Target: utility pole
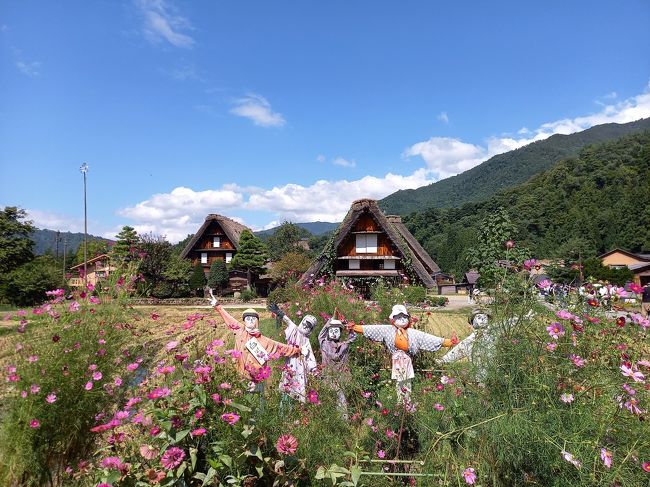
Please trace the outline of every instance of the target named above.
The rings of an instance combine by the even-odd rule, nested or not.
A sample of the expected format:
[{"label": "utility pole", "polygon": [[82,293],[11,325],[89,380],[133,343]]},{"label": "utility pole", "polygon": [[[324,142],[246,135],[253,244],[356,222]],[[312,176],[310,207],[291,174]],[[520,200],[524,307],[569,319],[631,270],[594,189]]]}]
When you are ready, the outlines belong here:
[{"label": "utility pole", "polygon": [[84,190],[84,287],[88,286],[87,285],[87,209],[86,186],[86,175],[90,167],[85,163],[83,163],[80,168],[80,170],[83,174]]},{"label": "utility pole", "polygon": [[58,259],[59,255],[59,248],[60,236],[60,232],[61,231],[57,230],[55,239],[56,253],[56,259]]},{"label": "utility pole", "polygon": [[67,240],[64,234],[63,243],[63,267],[62,265],[63,276],[62,281],[63,279],[63,284],[62,288],[65,288],[66,280],[66,269],[67,249]]}]

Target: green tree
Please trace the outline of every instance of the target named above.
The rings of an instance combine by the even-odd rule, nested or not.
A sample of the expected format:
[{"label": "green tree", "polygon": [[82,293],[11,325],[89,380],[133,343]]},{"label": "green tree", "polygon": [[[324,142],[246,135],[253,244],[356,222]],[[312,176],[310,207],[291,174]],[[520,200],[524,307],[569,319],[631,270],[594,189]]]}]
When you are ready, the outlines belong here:
[{"label": "green tree", "polygon": [[28,216],[25,210],[14,207],[5,207],[0,214],[0,275],[9,272],[30,261],[34,258],[33,249],[33,242],[30,237],[31,232],[33,232],[34,228],[31,221],[24,220]]},{"label": "green tree", "polygon": [[279,261],[286,253],[298,253],[307,252],[299,244],[301,240],[310,237],[310,232],[290,222],[284,221],[268,239],[267,242],[269,257],[272,261]]},{"label": "green tree", "polygon": [[167,295],[171,293],[171,289],[162,285],[165,280],[165,270],[168,268],[172,254],[172,245],[162,236],[151,234],[141,235],[139,246],[140,261],[139,266],[139,271],[145,279],[145,293],[156,295],[156,289],[161,286],[165,289],[160,297],[168,297]]},{"label": "green tree", "polygon": [[212,263],[207,280],[208,287],[219,290],[223,289],[227,285],[229,281],[229,275],[225,261],[221,260],[217,260]]},{"label": "green tree", "polygon": [[61,269],[53,257],[49,255],[45,255],[37,257],[33,260],[24,264],[10,272],[6,277],[6,281],[2,287],[6,299],[11,303],[18,306],[30,306],[45,301],[46,297],[45,292],[59,287],[61,280]]},{"label": "green tree", "polygon": [[116,242],[112,249],[112,254],[117,260],[126,261],[132,260],[137,252],[137,247],[140,241],[138,234],[134,228],[129,226],[124,226],[120,232],[116,236],[117,241]]},{"label": "green tree", "polygon": [[172,253],[169,259],[167,266],[163,272],[163,276],[171,288],[173,297],[178,297],[187,296],[190,292],[190,279],[193,273],[193,269],[190,261],[182,258],[177,254]]},{"label": "green tree", "polygon": [[273,280],[282,285],[286,284],[289,280],[298,278],[311,266],[311,260],[305,253],[299,252],[290,252],[285,254],[281,259],[274,263],[270,273]]},{"label": "green tree", "polygon": [[251,231],[247,230],[243,230],[240,237],[239,248],[231,262],[232,269],[239,269],[247,272],[247,289],[251,290],[252,274],[261,272],[266,262],[268,253],[266,247],[259,238],[253,235]]},{"label": "green tree", "polygon": [[[89,260],[99,255],[108,253],[108,243],[103,240],[94,239],[87,242],[87,256]],[[75,259],[75,263],[83,263],[84,254],[83,241],[76,252]]]},{"label": "green tree", "polygon": [[206,277],[203,268],[202,264],[196,264],[193,268],[192,273],[189,279],[189,286],[192,292],[196,294],[198,291],[203,289],[206,284]]}]

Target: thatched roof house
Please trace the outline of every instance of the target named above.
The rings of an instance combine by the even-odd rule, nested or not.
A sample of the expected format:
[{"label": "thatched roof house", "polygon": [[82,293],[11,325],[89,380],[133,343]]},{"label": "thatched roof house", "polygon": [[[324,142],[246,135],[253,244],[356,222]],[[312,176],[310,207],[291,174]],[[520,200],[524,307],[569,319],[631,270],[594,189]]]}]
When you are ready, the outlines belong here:
[{"label": "thatched roof house", "polygon": [[403,224],[399,216],[385,216],[375,200],[363,199],[354,202],[345,218],[334,233],[323,252],[301,278],[300,282],[306,284],[323,276],[366,279],[371,278],[391,278],[397,283],[407,279],[411,282],[430,288],[436,287],[435,275],[440,273],[440,268],[427,253]]},{"label": "thatched roof house", "polygon": [[209,214],[202,225],[181,253],[181,257],[190,259],[193,265],[200,263],[207,274],[212,263],[217,260],[224,260],[227,264],[231,260],[239,247],[239,243],[241,234],[247,227],[227,217],[216,214]]}]

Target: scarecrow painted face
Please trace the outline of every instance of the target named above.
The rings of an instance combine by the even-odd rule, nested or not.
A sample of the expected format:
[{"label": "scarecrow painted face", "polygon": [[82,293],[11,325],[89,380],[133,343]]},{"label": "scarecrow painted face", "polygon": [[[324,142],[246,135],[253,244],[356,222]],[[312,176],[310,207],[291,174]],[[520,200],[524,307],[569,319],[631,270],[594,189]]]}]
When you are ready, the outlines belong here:
[{"label": "scarecrow painted face", "polygon": [[298,331],[305,336],[309,336],[316,325],[317,320],[314,316],[310,315],[306,315],[302,320],[298,327]]},{"label": "scarecrow painted face", "polygon": [[331,327],[329,328],[328,329],[328,336],[329,340],[336,341],[340,340],[341,334],[341,328],[337,327]]},{"label": "scarecrow painted face", "polygon": [[252,315],[248,315],[244,317],[244,319],[245,329],[250,332],[255,331],[258,329],[258,322],[259,324],[258,318]]},{"label": "scarecrow painted face", "polygon": [[471,324],[472,324],[472,327],[476,329],[483,328],[487,327],[488,323],[488,315],[484,313],[478,313],[473,316]]},{"label": "scarecrow painted face", "polygon": [[397,327],[402,329],[408,327],[410,319],[409,316],[402,313],[398,313],[393,319],[393,324]]}]

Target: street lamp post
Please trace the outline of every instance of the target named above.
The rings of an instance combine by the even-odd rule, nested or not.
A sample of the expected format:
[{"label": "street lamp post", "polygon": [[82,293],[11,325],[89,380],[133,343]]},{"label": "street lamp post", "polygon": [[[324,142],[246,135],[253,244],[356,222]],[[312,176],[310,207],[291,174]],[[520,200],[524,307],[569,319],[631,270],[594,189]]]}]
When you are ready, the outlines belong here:
[{"label": "street lamp post", "polygon": [[84,282],[85,288],[87,285],[87,210],[86,187],[86,175],[90,167],[85,163],[83,163],[80,168],[80,170],[83,174],[84,188]]}]

